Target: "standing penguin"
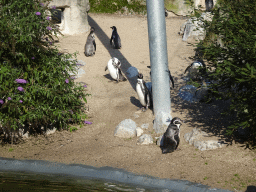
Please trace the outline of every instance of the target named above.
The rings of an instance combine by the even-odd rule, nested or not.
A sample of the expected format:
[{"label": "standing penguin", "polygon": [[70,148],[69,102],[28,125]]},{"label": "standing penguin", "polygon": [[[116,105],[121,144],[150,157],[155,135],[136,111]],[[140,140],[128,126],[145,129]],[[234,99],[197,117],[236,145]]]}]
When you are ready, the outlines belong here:
[{"label": "standing penguin", "polygon": [[180,142],[180,127],[182,124],[182,120],[180,118],[176,117],[174,117],[168,127],[166,131],[163,136],[163,143],[161,147],[162,151],[163,154],[168,153],[170,153],[176,150],[177,149]]},{"label": "standing penguin", "polygon": [[148,89],[144,80],[143,79],[143,74],[139,73],[138,76],[136,87],[136,91],[138,95],[139,99],[140,102],[143,107],[142,110],[145,111],[149,108],[148,107],[153,105],[151,93]]},{"label": "standing penguin", "polygon": [[95,37],[94,32],[95,30],[93,26],[92,28],[91,26],[90,33],[87,38],[87,40],[85,46],[84,53],[86,57],[87,57],[95,55],[96,48]]},{"label": "standing penguin", "polygon": [[188,70],[189,74],[189,75],[192,80],[196,80],[200,79],[200,80],[202,79],[202,75],[205,75],[206,73],[206,66],[203,61],[203,60],[198,59],[200,60],[197,60],[195,61],[187,67],[184,73],[185,74]]},{"label": "standing penguin", "polygon": [[109,70],[111,77],[115,80],[117,80],[117,82],[121,81],[125,81],[127,80],[122,73],[121,68],[121,62],[116,58],[115,57],[111,58],[108,62],[107,67],[106,65],[105,71],[108,70]]},{"label": "standing penguin", "polygon": [[120,37],[117,32],[117,30],[115,26],[113,26],[109,28],[112,28],[112,35],[110,41],[110,45],[112,45],[114,49],[121,49],[121,41]]},{"label": "standing penguin", "polygon": [[214,5],[213,0],[205,0],[206,11],[208,12],[211,11]]}]

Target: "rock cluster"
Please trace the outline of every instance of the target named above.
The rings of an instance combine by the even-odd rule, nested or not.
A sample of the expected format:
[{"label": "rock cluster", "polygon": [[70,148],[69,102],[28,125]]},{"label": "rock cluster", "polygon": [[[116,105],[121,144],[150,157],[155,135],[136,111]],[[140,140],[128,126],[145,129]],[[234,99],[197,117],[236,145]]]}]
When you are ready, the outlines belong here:
[{"label": "rock cluster", "polygon": [[220,148],[223,146],[223,142],[222,142],[215,140],[206,140],[204,139],[210,136],[207,133],[196,128],[195,128],[191,131],[193,132],[186,133],[184,136],[185,141],[186,141],[191,145],[195,146],[197,148],[202,151],[209,150],[213,149]]},{"label": "rock cluster", "polygon": [[202,14],[199,18],[193,17],[188,19],[180,28],[179,36],[180,35],[184,36],[183,37],[183,41],[188,41],[188,40],[190,37],[195,39],[196,40],[202,40],[204,39],[206,34],[204,28],[202,27],[205,21],[212,21],[212,19],[213,15],[209,12],[205,12],[207,13],[202,13]]},{"label": "rock cluster", "polygon": [[131,138],[136,136],[139,137],[137,144],[142,145],[148,145],[153,143],[153,138],[150,136],[152,135],[144,134],[143,133],[143,129],[147,129],[149,125],[150,124],[142,124],[141,127],[137,127],[136,123],[132,120],[130,119],[126,119],[119,123],[114,132],[114,136],[120,137],[123,138]]}]

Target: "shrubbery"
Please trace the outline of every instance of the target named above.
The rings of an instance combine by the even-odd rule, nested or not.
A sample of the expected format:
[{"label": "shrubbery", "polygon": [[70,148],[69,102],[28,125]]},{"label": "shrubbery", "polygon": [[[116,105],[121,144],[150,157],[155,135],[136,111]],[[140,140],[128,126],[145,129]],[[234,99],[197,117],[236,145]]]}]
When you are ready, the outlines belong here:
[{"label": "shrubbery", "polygon": [[51,125],[58,128],[68,128],[70,124],[78,124],[82,123],[85,117],[83,99],[86,103],[86,94],[83,85],[77,85],[69,74],[68,71],[74,71],[76,60],[72,62],[66,60],[76,55],[66,54],[60,54],[54,43],[54,35],[56,38],[59,31],[51,22],[48,12],[48,0],[41,1],[37,0],[2,0],[0,4],[0,27],[1,31],[0,36],[0,128],[0,137],[2,132],[6,134],[21,127],[26,126],[31,130],[39,131],[42,125]]},{"label": "shrubbery", "polygon": [[214,70],[210,77],[214,83],[213,90],[217,99],[226,99],[231,101],[230,109],[229,113],[232,113],[236,115],[236,120],[227,130],[228,134],[232,135],[237,128],[241,127],[245,128],[249,131],[248,138],[251,141],[255,141],[256,135],[256,5],[254,0],[236,0],[232,1],[226,0],[219,0],[213,11],[214,16],[212,22],[206,24],[207,35],[204,41],[199,43],[198,48],[203,52],[203,57],[209,61],[209,67]]}]

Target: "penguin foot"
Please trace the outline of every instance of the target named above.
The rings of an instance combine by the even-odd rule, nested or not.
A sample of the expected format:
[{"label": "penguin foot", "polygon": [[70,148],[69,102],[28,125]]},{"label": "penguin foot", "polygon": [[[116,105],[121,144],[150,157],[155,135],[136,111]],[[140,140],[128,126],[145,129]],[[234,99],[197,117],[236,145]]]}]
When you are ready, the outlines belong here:
[{"label": "penguin foot", "polygon": [[140,109],[144,112],[148,109],[144,107],[143,107]]}]

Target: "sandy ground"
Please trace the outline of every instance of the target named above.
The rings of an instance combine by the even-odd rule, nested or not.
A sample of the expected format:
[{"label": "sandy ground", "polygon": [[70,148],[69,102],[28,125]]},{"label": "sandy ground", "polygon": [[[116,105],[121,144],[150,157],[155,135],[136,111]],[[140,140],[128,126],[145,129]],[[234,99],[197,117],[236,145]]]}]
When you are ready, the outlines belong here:
[{"label": "sandy ground", "polygon": [[[138,68],[144,75],[146,81],[149,81],[149,68],[150,62],[148,40],[147,18],[138,16],[126,16],[95,14],[90,14],[89,22],[96,30],[96,39],[97,49],[95,57],[85,57],[83,53],[85,43],[88,34],[82,34],[75,36],[65,36],[60,38],[60,43],[56,44],[61,50],[73,53],[78,50],[78,59],[87,62],[83,68],[87,73],[75,81],[87,83],[87,92],[91,94],[88,100],[89,111],[88,115],[92,125],[86,125],[71,133],[67,131],[61,131],[49,136],[32,137],[18,145],[5,145],[0,148],[0,156],[18,159],[34,159],[47,160],[55,162],[85,164],[98,167],[103,166],[109,166],[124,169],[135,173],[151,175],[159,178],[182,179],[192,181],[218,188],[243,191],[250,185],[256,186],[256,157],[255,152],[248,149],[243,145],[238,143],[228,144],[223,148],[209,151],[200,151],[186,143],[183,137],[185,133],[189,132],[195,127],[203,129],[211,135],[211,139],[223,139],[222,130],[227,124],[227,120],[219,114],[224,103],[198,104],[188,104],[177,97],[178,89],[185,83],[181,78],[186,67],[190,64],[189,57],[195,54],[193,48],[178,35],[178,31],[185,20],[178,17],[170,17],[166,19],[168,55],[169,67],[175,80],[175,87],[171,92],[172,118],[177,116],[187,121],[181,127],[181,139],[180,150],[173,153],[162,155],[159,147],[155,144],[144,146],[136,144],[138,138],[123,139],[113,136],[115,128],[122,120],[130,118],[140,126],[145,123],[149,123],[149,128],[143,132],[151,134],[154,138],[158,135],[153,132],[153,113],[151,109],[143,112],[137,110],[141,106],[135,90],[135,79],[118,83],[112,80],[108,72],[104,70],[109,59],[114,56],[121,61],[124,72],[131,66]],[[122,50],[115,50],[110,47],[109,40],[112,31],[110,27],[115,25],[122,40]],[[135,118],[136,113],[139,117]]]}]

